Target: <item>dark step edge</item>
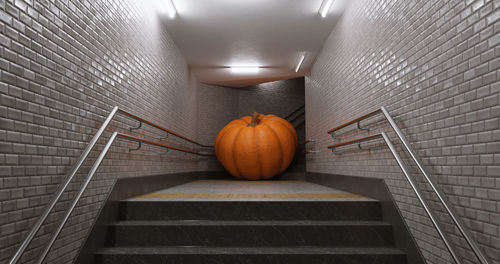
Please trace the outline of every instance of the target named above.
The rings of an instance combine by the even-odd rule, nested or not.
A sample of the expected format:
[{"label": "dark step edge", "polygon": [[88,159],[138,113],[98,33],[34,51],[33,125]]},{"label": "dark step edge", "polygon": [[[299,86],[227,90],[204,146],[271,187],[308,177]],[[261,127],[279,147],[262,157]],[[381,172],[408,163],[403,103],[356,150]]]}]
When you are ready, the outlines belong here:
[{"label": "dark step edge", "polygon": [[399,249],[391,247],[267,247],[263,248],[257,247],[214,247],[192,246],[186,247],[113,247],[100,249],[94,253],[98,255],[210,255],[214,254],[223,255],[264,255],[273,254],[280,255],[284,254],[288,255],[311,254],[315,255],[319,254],[334,255],[405,255],[406,253]]},{"label": "dark step edge", "polygon": [[311,226],[391,226],[390,223],[382,221],[371,221],[357,220],[353,221],[337,220],[125,220],[111,223],[109,226],[116,227],[138,226],[143,227],[170,226],[306,226],[304,227]]}]

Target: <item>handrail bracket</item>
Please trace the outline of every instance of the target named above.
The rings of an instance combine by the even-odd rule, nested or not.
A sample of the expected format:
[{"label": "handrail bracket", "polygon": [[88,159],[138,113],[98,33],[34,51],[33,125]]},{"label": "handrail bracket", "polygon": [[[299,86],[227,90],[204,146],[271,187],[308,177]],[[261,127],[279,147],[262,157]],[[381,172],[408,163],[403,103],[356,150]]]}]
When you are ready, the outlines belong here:
[{"label": "handrail bracket", "polygon": [[[214,148],[211,146],[207,146],[185,137],[151,122],[121,109],[117,106],[115,106],[95,134],[83,151],[70,171],[67,176],[58,188],[55,194],[35,223],[28,232],[26,236],[8,263],[11,264],[16,264],[20,259],[41,228],[43,224],[58,202],[74,178],[78,171],[89,155],[117,113],[121,113],[138,121],[139,123],[137,127],[128,128],[132,131],[142,128],[143,123],[161,130],[170,134],[183,140],[184,145],[189,142],[201,147],[210,148]],[[167,145],[123,134],[114,131],[104,148],[100,153],[76,196],[73,199],[72,203],[66,212],[64,217],[46,245],[42,254],[36,263],[41,264],[44,260],[75,207],[83,193],[93,177],[110,148],[115,139],[118,137],[138,142],[137,148],[129,148],[129,152],[135,151],[141,149],[142,143],[161,147],[174,150],[199,156],[215,156],[215,155]]]},{"label": "handrail bracket", "polygon": [[164,151],[166,152],[160,153],[160,155],[164,155],[169,154],[169,149],[168,148]]},{"label": "handrail bracket", "polygon": [[357,123],[357,127],[359,130],[363,130],[368,132],[371,130],[369,128],[365,128],[361,127],[360,123],[361,121],[360,119]]},{"label": "handrail bracket", "polygon": [[335,148],[331,148],[331,150],[334,155],[338,155],[338,156],[342,155],[342,152],[337,152],[336,153]]},{"label": "handrail bracket", "polygon": [[358,147],[360,150],[371,151],[371,148],[365,148],[361,147],[361,141],[358,142]]},{"label": "handrail bracket", "polygon": [[334,130],[333,132],[329,132],[329,133],[332,138],[332,139],[337,140],[341,140],[342,137],[340,136],[335,135],[335,134]]},{"label": "handrail bracket", "polygon": [[130,130],[132,133],[132,131],[140,129],[142,126],[142,121],[140,120],[136,120],[140,123],[139,124],[137,127],[133,127],[129,128],[129,132]]},{"label": "handrail bracket", "polygon": [[158,138],[158,140],[161,140],[168,139],[169,132],[168,134],[168,132],[164,132],[166,133],[166,136]]},{"label": "handrail bracket", "polygon": [[142,146],[142,142],[138,141],[138,146],[135,148],[129,148],[129,152],[131,152],[135,151],[140,150]]},{"label": "handrail bracket", "polygon": [[[387,110],[383,106],[377,110],[355,119],[330,130],[326,132],[331,135],[335,140],[334,132],[357,122],[357,128],[360,130],[370,131],[370,129],[361,127],[360,121],[379,113],[382,113],[386,121],[388,122],[406,150],[408,152],[434,193],[437,197],[467,243],[481,264],[488,264],[490,263],[478,244],[452,204],[448,200],[445,195],[434,181],[424,165],[422,161]],[[381,134],[366,137],[346,142],[328,146],[329,149],[332,149],[332,153],[337,154],[334,149],[345,145],[357,143],[359,149],[364,150],[372,150],[361,146],[361,142],[369,140],[382,135],[382,137],[389,148],[394,158],[413,189],[444,243],[455,263],[460,264],[462,262],[449,239],[425,199],[418,187],[410,175],[410,173],[403,162],[396,149],[385,132],[381,132]]]}]

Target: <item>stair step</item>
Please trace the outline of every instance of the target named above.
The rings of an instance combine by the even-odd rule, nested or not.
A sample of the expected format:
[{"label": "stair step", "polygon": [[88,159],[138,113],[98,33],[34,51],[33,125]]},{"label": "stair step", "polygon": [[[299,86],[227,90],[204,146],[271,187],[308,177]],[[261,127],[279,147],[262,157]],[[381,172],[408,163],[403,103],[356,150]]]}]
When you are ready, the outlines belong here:
[{"label": "stair step", "polygon": [[195,220],[193,221],[135,221],[119,222],[109,226],[107,246],[116,246],[375,246],[388,246],[394,244],[391,224],[381,222],[331,221],[223,221]]},{"label": "stair step", "polygon": [[321,264],[325,263],[348,264],[402,264],[406,263],[406,254],[398,249],[381,247],[356,248],[316,247],[255,247],[251,248],[241,247],[172,247],[150,248],[145,247],[137,248],[118,247],[116,248],[106,248],[96,252],[96,263],[105,264],[128,264],[137,263],[160,264],[169,263],[184,264],[182,263],[196,264],[201,263],[205,264],[240,263],[251,264],[255,263],[262,264],[270,263],[277,264],[291,264],[314,263]]},{"label": "stair step", "polygon": [[195,220],[199,219],[212,220],[350,220],[378,221],[382,219],[381,214],[380,201],[122,201],[120,203],[119,220]]},{"label": "stair step", "polygon": [[346,226],[390,226],[390,223],[379,221],[354,221],[320,220],[253,220],[241,220],[237,221],[225,220],[154,220],[156,221],[140,220],[138,221],[132,220],[120,221],[109,224],[112,226],[222,226],[266,226],[270,225],[277,226]]}]

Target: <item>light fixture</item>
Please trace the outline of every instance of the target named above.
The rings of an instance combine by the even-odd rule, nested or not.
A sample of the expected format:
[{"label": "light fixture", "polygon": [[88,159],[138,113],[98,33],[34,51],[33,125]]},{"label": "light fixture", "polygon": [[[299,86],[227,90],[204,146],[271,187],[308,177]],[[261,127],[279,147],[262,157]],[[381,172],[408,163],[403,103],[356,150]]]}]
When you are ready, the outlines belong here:
[{"label": "light fixture", "polygon": [[295,72],[298,72],[300,68],[301,67],[303,62],[305,58],[305,56],[303,53],[300,57],[299,61],[295,69]]},{"label": "light fixture", "polygon": [[174,18],[175,18],[177,14],[177,10],[175,5],[173,1],[174,0],[167,0],[167,4],[166,2],[167,8],[167,12],[169,17],[173,19]]},{"label": "light fixture", "polygon": [[327,14],[330,9],[331,5],[332,5],[334,0],[324,0],[319,10],[319,14],[320,14],[322,18],[325,18]]},{"label": "light fixture", "polygon": [[259,72],[261,68],[260,66],[229,66],[231,73],[240,74],[254,74]]}]

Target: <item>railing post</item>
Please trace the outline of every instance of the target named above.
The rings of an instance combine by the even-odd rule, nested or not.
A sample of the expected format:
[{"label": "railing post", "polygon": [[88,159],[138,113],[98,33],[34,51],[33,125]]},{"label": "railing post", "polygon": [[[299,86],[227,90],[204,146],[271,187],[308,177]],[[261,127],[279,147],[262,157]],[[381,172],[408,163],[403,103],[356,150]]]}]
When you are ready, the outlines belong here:
[{"label": "railing post", "polygon": [[386,109],[382,105],[381,110],[386,118],[406,149],[408,151],[427,181],[433,190],[436,194],[438,198],[445,208],[453,221],[456,225],[461,233],[464,237],[476,256],[482,264],[489,264],[489,262],[468,230],[463,222],[458,216],[458,214],[454,207],[448,201],[443,193],[431,177],[423,163],[418,155],[397,125]]},{"label": "railing post", "polygon": [[450,243],[447,236],[443,231],[441,226],[432,212],[426,201],[425,201],[416,184],[413,180],[410,174],[398,153],[392,143],[384,132],[381,133],[393,156],[416,194],[419,200],[430,219],[440,236],[443,240],[451,255],[454,260],[456,264],[461,264],[461,262],[458,257],[458,256],[453,248]]},{"label": "railing post", "polygon": [[42,263],[46,257],[55,241],[62,230],[81,197],[86,189],[86,188],[92,179],[103,160],[118,134],[117,132],[114,132],[110,138],[102,151],[93,165],[90,171],[76,196],[73,199],[71,204],[64,217],[59,224],[58,228],[56,230],[53,234],[50,241],[49,241],[37,262],[37,264],[42,264]]},{"label": "railing post", "polygon": [[99,129],[82,153],[66,179],[60,186],[55,196],[50,202],[42,214],[38,219],[21,244],[9,262],[9,264],[14,264],[18,262],[22,255],[33,239],[36,234],[39,230],[46,219],[62,195],[84,161],[94,146],[117,112],[118,110],[118,106],[115,106],[104,122]]},{"label": "railing post", "polygon": [[[359,124],[361,120],[382,112],[387,121],[388,121],[400,140],[415,162],[418,168],[437,196],[440,202],[442,203],[450,217],[461,233],[481,264],[488,264],[490,263],[486,256],[482,251],[477,242],[473,237],[471,233],[462,220],[454,207],[447,199],[443,192],[437,187],[439,187],[432,178],[418,155],[397,125],[384,106],[377,110],[360,117],[329,130],[327,133],[331,135],[335,140],[334,132],[357,122],[358,129],[362,129]],[[328,146],[328,148],[340,146],[345,144],[339,143],[339,144]],[[346,142],[349,144],[356,141]]]}]

